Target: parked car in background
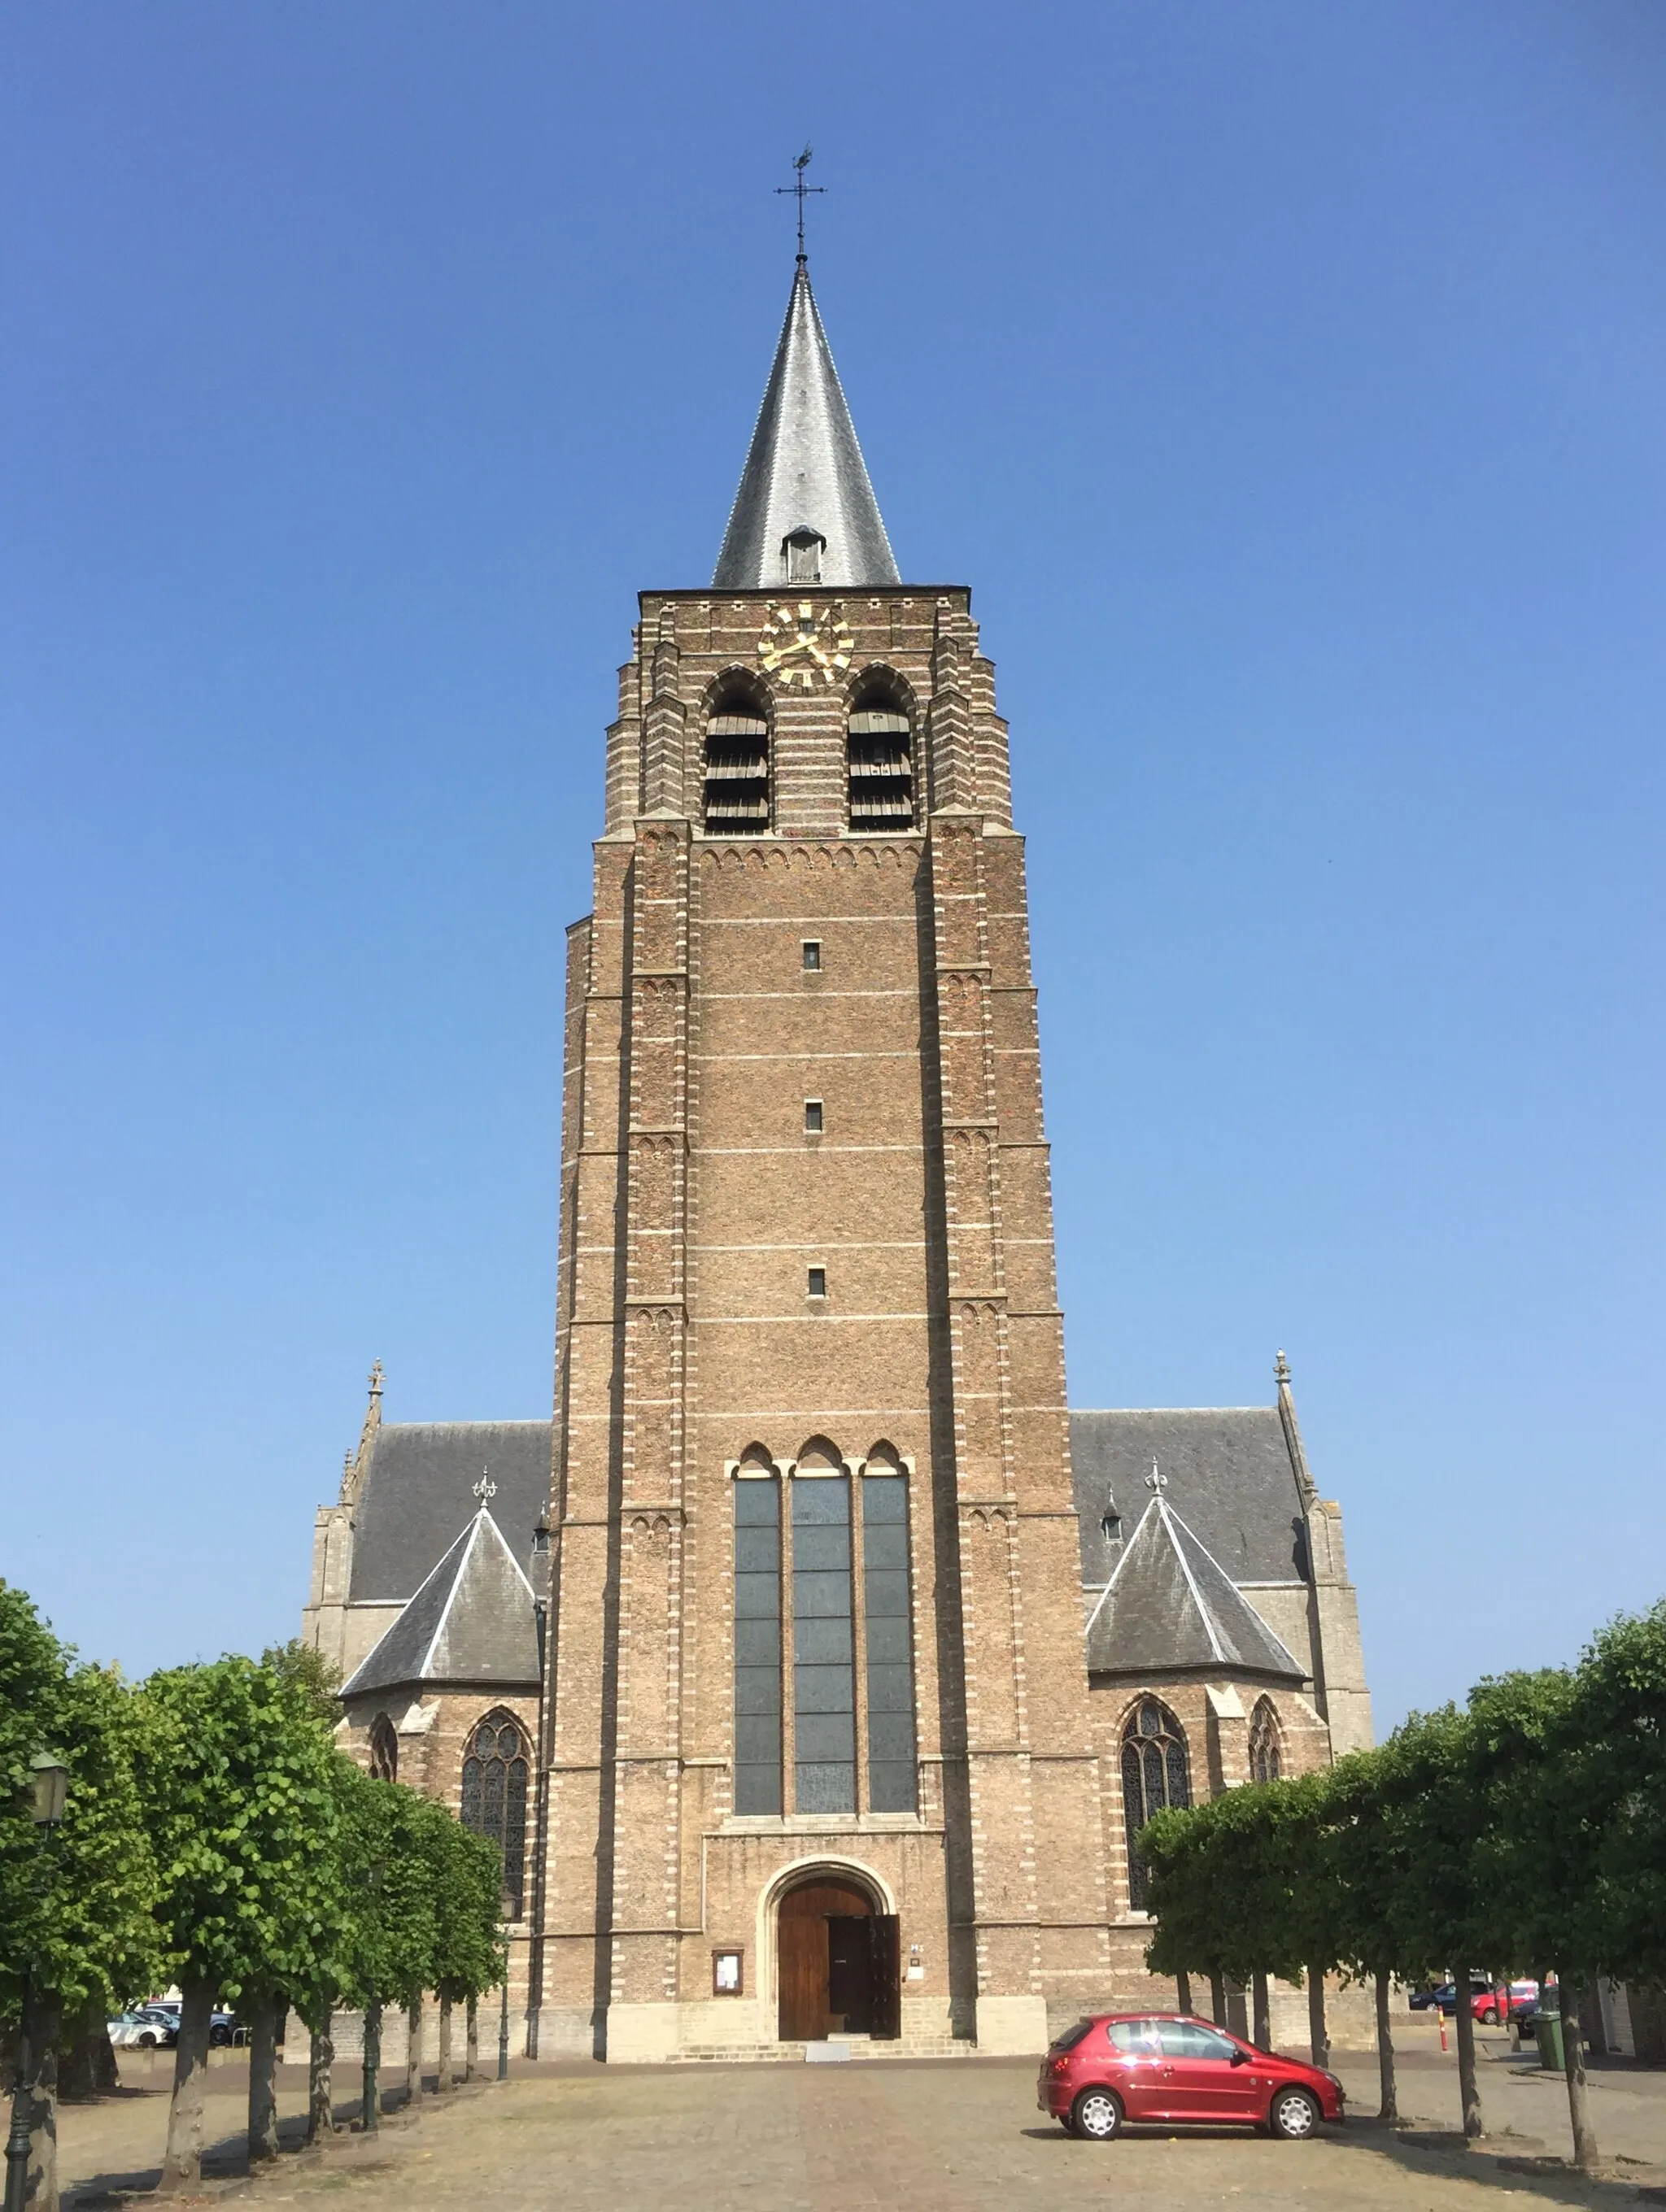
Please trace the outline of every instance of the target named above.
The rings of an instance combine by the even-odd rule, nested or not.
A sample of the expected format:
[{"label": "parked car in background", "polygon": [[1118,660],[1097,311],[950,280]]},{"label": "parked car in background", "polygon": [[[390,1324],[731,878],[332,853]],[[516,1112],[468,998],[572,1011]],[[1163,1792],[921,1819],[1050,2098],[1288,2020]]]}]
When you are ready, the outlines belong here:
[{"label": "parked car in background", "polygon": [[1110,2141],[1128,2123],[1241,2124],[1298,2141],[1316,2134],[1322,2121],[1341,2121],[1345,2094],[1338,2079],[1329,2072],[1267,2052],[1192,2014],[1110,2015],[1085,2017],[1054,2042],[1043,2058],[1037,2083],[1037,2106],[1060,2121],[1067,2133],[1094,2141]]},{"label": "parked car in background", "polygon": [[1502,2004],[1499,1992],[1492,1988],[1476,1994],[1472,2007],[1474,2018],[1483,2024],[1496,2025],[1502,2017],[1518,2021],[1524,2014],[1536,2009],[1539,1992],[1536,1980],[1519,1979],[1510,1982],[1506,1998]]},{"label": "parked car in background", "polygon": [[250,2031],[232,2012],[217,2010],[211,2014],[209,2040],[211,2047],[222,2047],[247,2043]]},{"label": "parked car in background", "polygon": [[177,2042],[177,2027],[166,2019],[153,2016],[149,2012],[135,2008],[110,2017],[106,2024],[112,2045],[118,2048],[138,2047],[152,2049],[171,2047]]}]

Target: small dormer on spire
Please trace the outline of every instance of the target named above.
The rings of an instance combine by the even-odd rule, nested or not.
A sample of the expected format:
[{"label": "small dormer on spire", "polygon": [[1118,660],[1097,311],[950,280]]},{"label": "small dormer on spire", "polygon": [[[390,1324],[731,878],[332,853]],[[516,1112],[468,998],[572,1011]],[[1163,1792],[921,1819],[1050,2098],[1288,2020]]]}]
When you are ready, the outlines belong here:
[{"label": "small dormer on spire", "polygon": [[[847,587],[896,585],[900,579],[812,290],[801,240],[786,319],[713,580],[716,590],[753,590],[816,583]],[[799,208],[802,221],[802,192],[822,189],[802,185],[808,149],[795,167]]]}]

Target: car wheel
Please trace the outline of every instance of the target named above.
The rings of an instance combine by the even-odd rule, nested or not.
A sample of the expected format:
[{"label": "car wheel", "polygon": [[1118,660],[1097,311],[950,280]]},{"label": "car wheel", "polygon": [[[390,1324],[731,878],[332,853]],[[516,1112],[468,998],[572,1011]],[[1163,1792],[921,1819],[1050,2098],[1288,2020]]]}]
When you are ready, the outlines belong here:
[{"label": "car wheel", "polygon": [[141,2034],[137,2039],[139,2048],[154,2049],[157,2046],[157,2038],[152,2033],[147,2032]]},{"label": "car wheel", "polygon": [[1496,2006],[1490,2006],[1483,2009],[1480,2016],[1482,2024],[1491,2026],[1496,2024],[1499,2017]]},{"label": "car wheel", "polygon": [[1275,2097],[1269,2116],[1269,2124],[1274,2133],[1287,2140],[1303,2140],[1316,2133],[1321,2117],[1317,2103],[1309,2092],[1298,2087],[1284,2089]]},{"label": "car wheel", "polygon": [[1093,2087],[1083,2091],[1074,2101],[1070,2116],[1071,2132],[1089,2140],[1099,2142],[1110,2141],[1121,2130],[1123,2117],[1122,2106],[1113,2092],[1103,2087]]}]

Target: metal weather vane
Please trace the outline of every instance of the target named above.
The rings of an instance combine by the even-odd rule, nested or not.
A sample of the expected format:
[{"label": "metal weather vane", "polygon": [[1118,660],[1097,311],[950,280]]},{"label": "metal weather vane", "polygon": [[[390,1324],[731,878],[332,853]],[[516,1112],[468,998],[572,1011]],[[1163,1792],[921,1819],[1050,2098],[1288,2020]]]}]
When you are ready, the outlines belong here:
[{"label": "metal weather vane", "polygon": [[795,197],[797,203],[797,258],[801,265],[806,259],[805,236],[805,199],[808,195],[824,193],[828,188],[808,185],[805,180],[805,173],[812,157],[812,148],[808,143],[793,161],[794,182],[792,185],[775,188],[777,196],[789,195]]}]

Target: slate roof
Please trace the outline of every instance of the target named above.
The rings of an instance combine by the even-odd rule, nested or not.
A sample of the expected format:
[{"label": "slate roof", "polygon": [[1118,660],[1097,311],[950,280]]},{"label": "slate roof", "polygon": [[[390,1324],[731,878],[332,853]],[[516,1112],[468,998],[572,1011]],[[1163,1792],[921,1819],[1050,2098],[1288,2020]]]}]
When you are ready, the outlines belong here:
[{"label": "slate roof", "polygon": [[767,589],[785,584],[781,544],[793,531],[806,526],[824,538],[818,581],[824,586],[889,585],[901,580],[811,288],[806,264],[800,258],[774,362],[713,580],[717,590]]},{"label": "slate roof", "polygon": [[456,1684],[536,1690],[539,1676],[534,1593],[490,1511],[482,1505],[342,1691],[344,1698],[373,1691]]},{"label": "slate roof", "polygon": [[549,1506],[552,1425],[546,1420],[436,1424],[383,1424],[375,1431],[356,1504],[350,1602],[404,1601],[411,1596],[457,1535],[472,1522],[477,1502],[471,1492],[485,1468],[496,1487],[491,1510],[516,1560],[525,1565],[531,1558],[533,1529]]},{"label": "slate roof", "polygon": [[1256,1674],[1300,1684],[1306,1671],[1258,1616],[1214,1559],[1160,1493],[1151,1498],[1089,1620],[1086,1650],[1089,1674],[1169,1675],[1189,1671]]},{"label": "slate roof", "polygon": [[1101,1528],[1111,1494],[1128,1533],[1147,1500],[1145,1480],[1155,1459],[1168,1482],[1170,1500],[1209,1553],[1235,1584],[1308,1581],[1302,1496],[1277,1408],[1243,1408],[1077,1411],[1068,1417],[1085,1583],[1096,1588],[1106,1583],[1122,1554]]}]

